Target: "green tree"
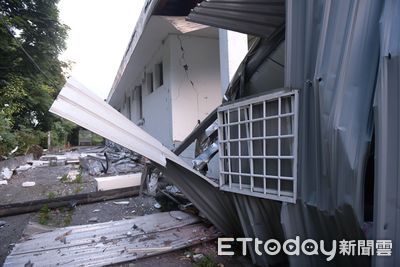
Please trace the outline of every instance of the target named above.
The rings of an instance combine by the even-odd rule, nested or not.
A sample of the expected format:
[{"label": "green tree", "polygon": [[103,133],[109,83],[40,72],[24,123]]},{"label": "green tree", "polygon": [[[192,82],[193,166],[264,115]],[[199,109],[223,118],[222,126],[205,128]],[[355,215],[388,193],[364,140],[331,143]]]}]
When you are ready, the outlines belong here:
[{"label": "green tree", "polygon": [[18,129],[21,125],[45,131],[50,130],[53,119],[49,114],[48,110],[53,100],[65,82],[63,69],[67,65],[58,59],[59,54],[64,50],[68,27],[59,22],[59,12],[57,6],[58,0],[0,0],[0,106],[13,124],[13,129]]},{"label": "green tree", "polygon": [[[33,142],[39,143],[38,138],[44,136],[43,132],[56,129],[58,133],[63,132],[63,121],[50,115],[48,109],[65,82],[63,71],[68,65],[57,58],[65,48],[65,40],[67,36],[68,27],[59,22],[58,0],[0,0],[0,126],[1,143],[0,155],[6,155],[6,150],[17,144],[24,147]],[[70,131],[71,126],[65,124],[65,131]]]}]

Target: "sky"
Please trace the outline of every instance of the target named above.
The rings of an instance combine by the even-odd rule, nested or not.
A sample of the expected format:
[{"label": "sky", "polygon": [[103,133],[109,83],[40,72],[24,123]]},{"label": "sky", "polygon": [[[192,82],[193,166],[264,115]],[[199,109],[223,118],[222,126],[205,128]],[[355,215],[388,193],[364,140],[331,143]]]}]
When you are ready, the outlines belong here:
[{"label": "sky", "polygon": [[67,42],[67,48],[60,57],[61,60],[74,62],[70,71],[70,75],[102,98],[106,99],[110,90],[121,61],[142,8],[144,0],[61,0],[58,5],[60,13],[60,21],[70,27]]}]

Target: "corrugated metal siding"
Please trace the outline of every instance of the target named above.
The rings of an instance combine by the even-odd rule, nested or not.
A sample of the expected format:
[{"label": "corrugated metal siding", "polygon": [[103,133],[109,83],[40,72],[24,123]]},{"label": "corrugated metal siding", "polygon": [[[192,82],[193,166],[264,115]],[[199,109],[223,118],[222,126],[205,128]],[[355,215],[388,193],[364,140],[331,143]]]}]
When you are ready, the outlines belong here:
[{"label": "corrugated metal siding", "polygon": [[393,240],[393,245],[392,256],[388,257],[374,257],[373,262],[374,266],[400,266],[400,170],[399,166],[400,158],[400,109],[399,105],[400,99],[400,0],[389,0],[385,2],[380,23],[382,31],[380,35],[380,71],[377,84],[375,100],[375,108],[374,112],[376,124],[376,141],[375,145],[376,153],[376,164],[375,191],[376,197],[374,211],[374,233],[373,238],[377,240]]},{"label": "corrugated metal siding", "polygon": [[264,37],[268,37],[279,27],[285,23],[285,0],[272,0],[268,1],[262,0],[253,1],[237,0],[208,0],[201,3],[191,12],[187,18],[190,21],[216,27]]}]

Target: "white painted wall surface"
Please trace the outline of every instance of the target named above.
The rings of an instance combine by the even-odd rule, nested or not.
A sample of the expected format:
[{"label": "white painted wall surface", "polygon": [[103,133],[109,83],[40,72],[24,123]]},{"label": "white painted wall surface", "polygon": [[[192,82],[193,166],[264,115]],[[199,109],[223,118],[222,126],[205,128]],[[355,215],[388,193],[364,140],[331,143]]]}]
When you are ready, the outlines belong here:
[{"label": "white painted wall surface", "polygon": [[[171,69],[171,91],[172,113],[172,135],[174,141],[181,141],[189,135],[198,123],[198,120],[202,120],[214,109],[221,104],[219,58],[219,46],[218,39],[185,35],[169,35],[168,40],[170,45],[171,57],[170,65]],[[187,74],[184,69],[184,65],[188,66]],[[192,86],[190,81],[194,82]],[[182,45],[183,51],[181,49]]]},{"label": "white painted wall surface", "polygon": [[[219,48],[218,39],[180,35],[184,52],[184,60],[182,57],[181,44],[176,34],[170,34],[146,63],[146,72],[154,72],[154,66],[161,61],[163,62],[164,84],[158,88],[154,87],[154,92],[148,93],[146,86],[146,81],[142,81],[143,74],[132,73],[130,85],[126,90],[127,96],[131,96],[131,120],[136,123],[140,119],[138,107],[139,103],[138,94],[134,92],[135,86],[142,85],[143,115],[145,122],[142,128],[170,149],[189,135],[197,124],[198,119],[202,120],[215,108],[221,104]],[[208,177],[218,178],[218,161],[214,159],[209,166]],[[194,143],[180,157],[190,164],[194,157]],[[121,111],[127,118],[127,105],[121,102],[117,107],[121,107]],[[188,64],[188,75],[184,70],[183,65]],[[190,84],[190,79],[194,83],[194,87]],[[135,79],[133,77],[140,77]]]},{"label": "white painted wall surface", "polygon": [[144,121],[143,129],[161,142],[165,146],[170,149],[173,149],[172,126],[172,113],[171,102],[170,85],[171,87],[170,78],[170,67],[169,42],[166,40],[149,60],[146,66],[146,73],[154,72],[154,66],[162,61],[163,63],[164,81],[163,85],[158,88],[154,86],[154,91],[151,93],[147,91],[146,82],[142,82],[143,115]]},{"label": "white painted wall surface", "polygon": [[221,84],[221,95],[223,96],[225,93],[230,81],[231,80],[248,51],[248,38],[246,34],[239,33],[237,32],[219,29],[219,38],[220,60]]}]

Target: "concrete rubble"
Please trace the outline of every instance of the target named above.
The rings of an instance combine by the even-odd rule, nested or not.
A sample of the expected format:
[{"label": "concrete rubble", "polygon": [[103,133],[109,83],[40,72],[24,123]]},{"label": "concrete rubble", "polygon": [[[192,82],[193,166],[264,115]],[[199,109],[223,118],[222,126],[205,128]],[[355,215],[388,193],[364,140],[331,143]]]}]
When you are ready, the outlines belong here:
[{"label": "concrete rubble", "polygon": [[6,167],[6,168],[3,169],[1,173],[0,177],[7,180],[10,179],[13,173],[11,169],[10,171],[10,169]]},{"label": "concrete rubble", "polygon": [[22,165],[15,169],[16,172],[18,173],[26,171],[32,168],[32,165],[28,164],[24,164],[26,165]]},{"label": "concrete rubble", "polygon": [[83,169],[93,176],[99,176],[107,174],[118,174],[134,172],[138,172],[142,169],[142,165],[140,163],[141,157],[135,153],[111,142],[106,142],[105,147],[92,151],[88,153],[82,153],[79,158],[79,162]]},{"label": "concrete rubble", "polygon": [[[37,159],[33,159],[32,155],[22,156],[11,158],[1,162],[0,169],[0,185],[8,185],[7,180],[11,179],[14,174],[20,174],[32,169],[46,167],[70,165],[78,166],[92,176],[106,176],[133,173],[137,173],[141,171],[144,166],[140,163],[141,157],[136,154],[108,141],[104,147],[97,147],[82,149],[74,149],[70,151],[46,154]],[[69,171],[67,175],[68,182],[73,182],[82,172],[75,169]],[[62,175],[56,178],[62,180]]]},{"label": "concrete rubble", "polygon": [[32,181],[30,181],[22,183],[22,187],[31,187],[36,185],[36,183]]}]

